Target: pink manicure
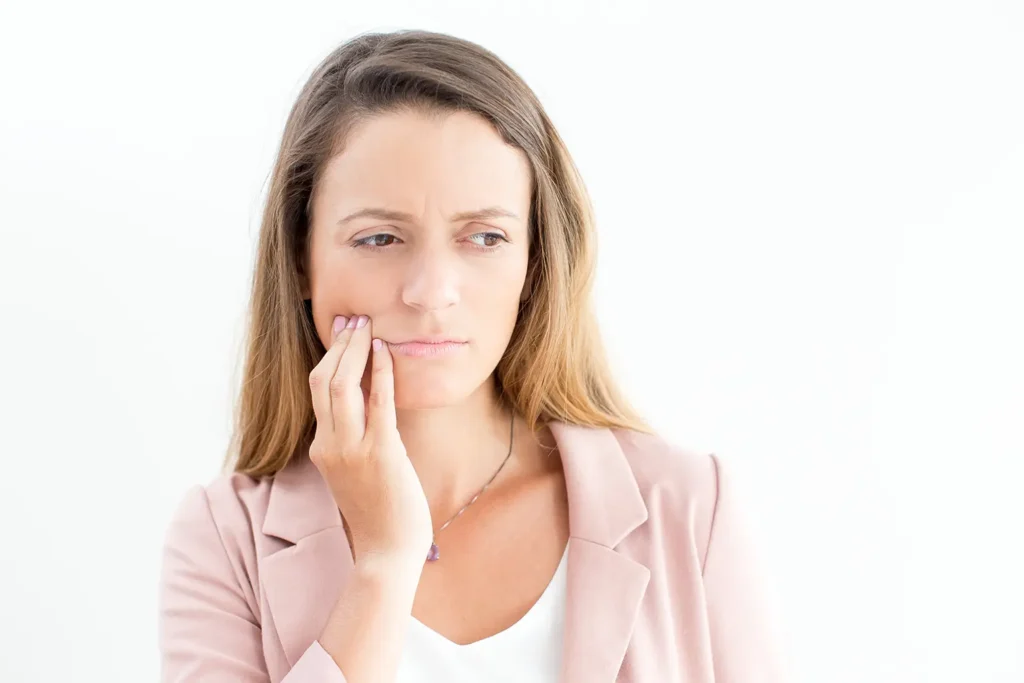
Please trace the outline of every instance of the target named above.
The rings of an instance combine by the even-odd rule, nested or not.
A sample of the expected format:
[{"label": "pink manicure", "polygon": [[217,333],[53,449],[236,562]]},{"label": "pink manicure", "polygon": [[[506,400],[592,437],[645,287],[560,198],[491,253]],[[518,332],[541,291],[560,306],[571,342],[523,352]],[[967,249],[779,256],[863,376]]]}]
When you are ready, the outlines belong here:
[{"label": "pink manicure", "polygon": [[350,329],[354,329],[356,326],[357,321],[358,323],[358,318],[357,316],[353,316],[353,317],[349,319],[347,324],[346,327]]},{"label": "pink manicure", "polygon": [[356,326],[357,328],[361,328],[364,327],[368,320],[368,316],[362,315],[358,317],[358,322]]},{"label": "pink manicure", "polygon": [[335,336],[345,327],[347,321],[347,317],[339,315],[335,317],[332,330]]}]

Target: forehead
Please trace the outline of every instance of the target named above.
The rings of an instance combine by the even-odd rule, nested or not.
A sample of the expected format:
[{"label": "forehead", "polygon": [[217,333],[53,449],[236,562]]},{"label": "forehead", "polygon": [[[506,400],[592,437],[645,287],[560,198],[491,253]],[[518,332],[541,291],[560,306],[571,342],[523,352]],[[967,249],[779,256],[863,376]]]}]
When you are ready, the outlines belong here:
[{"label": "forehead", "polygon": [[368,204],[381,205],[416,214],[434,208],[450,213],[499,204],[526,215],[531,189],[531,169],[525,153],[505,143],[487,120],[468,111],[432,116],[415,112],[386,113],[362,122],[350,130],[343,150],[328,161],[318,188],[317,203],[332,214]]}]

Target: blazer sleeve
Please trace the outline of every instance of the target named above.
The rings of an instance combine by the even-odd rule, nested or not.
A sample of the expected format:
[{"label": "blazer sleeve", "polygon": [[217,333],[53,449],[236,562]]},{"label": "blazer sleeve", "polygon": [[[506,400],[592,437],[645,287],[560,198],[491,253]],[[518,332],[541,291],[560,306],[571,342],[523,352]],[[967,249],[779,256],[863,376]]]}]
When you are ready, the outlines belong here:
[{"label": "blazer sleeve", "polygon": [[[246,600],[224,546],[204,487],[196,486],[189,490],[180,504],[166,532],[163,546],[159,594],[159,640],[161,679],[164,683],[270,683],[262,650],[261,627]],[[340,669],[318,641],[314,641],[279,683],[347,683]]]},{"label": "blazer sleeve", "polygon": [[783,671],[782,643],[774,616],[768,606],[764,576],[758,570],[758,561],[745,521],[745,514],[735,497],[730,468],[723,468],[721,457],[711,454],[715,472],[716,490],[709,540],[702,571],[710,633],[715,683],[780,683],[788,678]]}]

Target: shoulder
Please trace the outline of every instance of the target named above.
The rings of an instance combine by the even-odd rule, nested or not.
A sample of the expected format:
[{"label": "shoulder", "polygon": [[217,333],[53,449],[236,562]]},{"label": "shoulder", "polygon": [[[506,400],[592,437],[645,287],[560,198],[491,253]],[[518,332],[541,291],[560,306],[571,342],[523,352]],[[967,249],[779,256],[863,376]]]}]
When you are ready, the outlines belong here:
[{"label": "shoulder", "polygon": [[163,600],[170,606],[178,604],[187,596],[196,594],[197,586],[224,588],[254,616],[260,613],[258,594],[259,556],[268,551],[267,540],[262,537],[261,531],[272,479],[257,479],[238,473],[224,473],[214,477],[204,484],[195,484],[183,493],[165,530],[163,538],[161,580]]},{"label": "shoulder", "polygon": [[716,515],[721,506],[726,475],[721,456],[713,452],[702,451],[682,445],[660,435],[628,430],[612,429],[612,433],[618,443],[635,479],[638,490],[646,505],[650,521],[656,522],[654,528],[661,529],[695,547],[702,558],[706,553]]},{"label": "shoulder", "polygon": [[195,484],[186,490],[180,498],[174,511],[167,529],[167,542],[183,547],[210,542],[220,543],[226,550],[243,545],[251,545],[254,533],[259,530],[267,507],[272,478],[257,479],[241,473],[222,473],[201,484]]},{"label": "shoulder", "polygon": [[660,435],[628,430],[611,429],[611,434],[615,437],[645,499],[655,496],[668,496],[674,499],[683,500],[704,508],[713,508],[718,494],[721,460],[716,454],[683,446]]}]

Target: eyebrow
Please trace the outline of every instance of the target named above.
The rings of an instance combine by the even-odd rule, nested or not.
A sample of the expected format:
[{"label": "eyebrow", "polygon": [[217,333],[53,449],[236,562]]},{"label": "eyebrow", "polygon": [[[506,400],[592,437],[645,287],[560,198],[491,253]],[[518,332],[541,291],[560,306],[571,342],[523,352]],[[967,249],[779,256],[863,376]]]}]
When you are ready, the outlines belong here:
[{"label": "eyebrow", "polygon": [[[415,222],[415,217],[411,214],[379,207],[366,207],[349,214],[338,221],[336,225],[341,226],[356,219],[364,217],[409,222]],[[518,215],[499,206],[490,206],[482,209],[457,213],[450,218],[451,223],[466,220],[475,220],[504,217],[518,219]]]}]

